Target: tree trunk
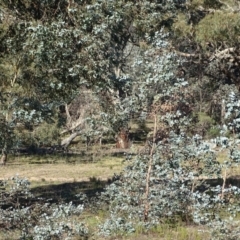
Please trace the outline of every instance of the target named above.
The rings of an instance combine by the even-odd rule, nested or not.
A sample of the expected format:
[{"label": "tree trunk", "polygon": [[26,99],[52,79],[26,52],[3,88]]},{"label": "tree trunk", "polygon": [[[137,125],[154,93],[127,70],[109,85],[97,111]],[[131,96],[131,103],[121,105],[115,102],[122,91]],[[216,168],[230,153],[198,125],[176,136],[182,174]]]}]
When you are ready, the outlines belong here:
[{"label": "tree trunk", "polygon": [[81,134],[81,131],[77,131],[77,132],[72,133],[70,136],[62,140],[61,145],[62,146],[65,148],[67,148],[74,139]]},{"label": "tree trunk", "polygon": [[221,124],[224,125],[225,121],[226,107],[225,100],[222,100],[221,109]]},{"label": "tree trunk", "polygon": [[6,151],[2,151],[2,156],[0,160],[0,164],[2,165],[6,165],[7,159],[7,155]]}]

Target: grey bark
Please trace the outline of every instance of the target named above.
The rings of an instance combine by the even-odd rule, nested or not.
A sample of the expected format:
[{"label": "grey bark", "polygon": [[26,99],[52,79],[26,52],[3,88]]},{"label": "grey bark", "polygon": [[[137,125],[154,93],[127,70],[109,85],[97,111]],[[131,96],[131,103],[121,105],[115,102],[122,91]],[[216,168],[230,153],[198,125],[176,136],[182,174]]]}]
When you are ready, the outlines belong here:
[{"label": "grey bark", "polygon": [[67,148],[74,139],[81,134],[81,131],[77,131],[73,133],[68,137],[62,140],[61,145],[62,147]]}]

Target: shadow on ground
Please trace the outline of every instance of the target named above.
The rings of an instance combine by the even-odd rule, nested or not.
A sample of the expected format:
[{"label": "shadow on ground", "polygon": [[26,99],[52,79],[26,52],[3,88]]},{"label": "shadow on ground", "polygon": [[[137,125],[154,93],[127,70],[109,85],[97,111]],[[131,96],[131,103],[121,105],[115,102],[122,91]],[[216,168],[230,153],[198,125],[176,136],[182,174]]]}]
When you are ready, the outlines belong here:
[{"label": "shadow on ground", "polygon": [[104,191],[104,188],[112,182],[112,180],[110,179],[106,181],[101,180],[94,178],[90,178],[90,181],[75,182],[69,183],[55,184],[43,186],[32,188],[31,192],[33,193],[36,199],[42,199],[45,201],[52,203],[67,203],[71,201],[72,202],[76,204],[80,204],[83,202],[82,201],[79,196],[76,195],[81,194],[86,194],[87,199],[90,201],[95,198],[98,194]]},{"label": "shadow on ground", "polygon": [[[77,195],[81,193],[84,193],[90,201],[100,193],[103,192],[105,187],[111,183],[114,179],[110,179],[106,181],[101,180],[94,178],[90,178],[90,181],[86,181],[69,183],[55,184],[44,186],[35,187],[31,191],[36,198],[41,198],[53,203],[67,203],[71,201],[74,203],[78,204],[82,203],[80,199]],[[228,179],[227,178],[226,187],[230,185],[240,187],[240,176],[235,176]],[[215,186],[219,185],[222,186],[224,180],[220,179],[210,179],[205,182],[211,186]],[[197,190],[206,190],[203,185]]]},{"label": "shadow on ground", "polygon": [[[232,176],[226,179],[225,185],[222,178],[205,179],[196,189],[197,190],[201,192],[204,192],[209,189],[209,186],[213,187],[220,186],[222,187],[224,183],[225,187],[226,188],[227,188],[231,186],[235,186],[239,188],[240,188],[240,176],[236,175],[238,176]],[[201,181],[203,180],[199,180],[199,184]]]}]

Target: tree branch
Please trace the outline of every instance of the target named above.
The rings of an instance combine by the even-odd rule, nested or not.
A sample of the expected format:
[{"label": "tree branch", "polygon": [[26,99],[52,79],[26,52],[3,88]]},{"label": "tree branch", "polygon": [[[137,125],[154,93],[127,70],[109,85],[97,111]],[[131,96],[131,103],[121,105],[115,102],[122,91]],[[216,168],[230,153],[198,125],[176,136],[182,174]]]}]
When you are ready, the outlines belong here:
[{"label": "tree branch", "polygon": [[186,57],[196,57],[197,55],[198,54],[193,54],[185,53],[178,51],[174,49],[175,53],[181,56]]},{"label": "tree branch", "polygon": [[216,53],[212,56],[211,56],[209,60],[212,61],[217,58],[223,59],[224,58],[231,57],[230,53],[232,53],[237,49],[233,47],[232,48],[228,48]]},{"label": "tree branch", "polygon": [[68,137],[66,138],[61,141],[61,146],[62,146],[66,148],[67,148],[72,141],[79,135],[81,134],[81,131],[78,131],[73,133]]},{"label": "tree branch", "polygon": [[146,177],[146,185],[145,198],[146,204],[145,202],[144,217],[144,221],[146,221],[148,220],[149,206],[148,196],[149,194],[149,186],[151,171],[152,171],[153,157],[156,145],[156,141],[157,125],[157,115],[158,114],[154,113],[154,126],[153,137],[153,141],[151,150],[150,155],[150,159],[148,165],[148,169]]}]

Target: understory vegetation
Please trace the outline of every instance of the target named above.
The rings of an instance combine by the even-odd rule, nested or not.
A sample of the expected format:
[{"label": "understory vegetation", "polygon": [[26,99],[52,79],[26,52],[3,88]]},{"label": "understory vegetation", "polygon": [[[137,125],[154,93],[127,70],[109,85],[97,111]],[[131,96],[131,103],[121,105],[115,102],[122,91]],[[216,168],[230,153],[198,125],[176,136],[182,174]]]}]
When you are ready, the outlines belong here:
[{"label": "understory vegetation", "polygon": [[[98,0],[44,0],[0,0],[0,147],[2,151],[0,171],[0,239],[7,239],[192,239],[240,239],[240,197],[239,178],[240,150],[240,37],[240,4],[233,0],[170,0],[166,1]],[[8,176],[17,170],[19,175]]]}]

